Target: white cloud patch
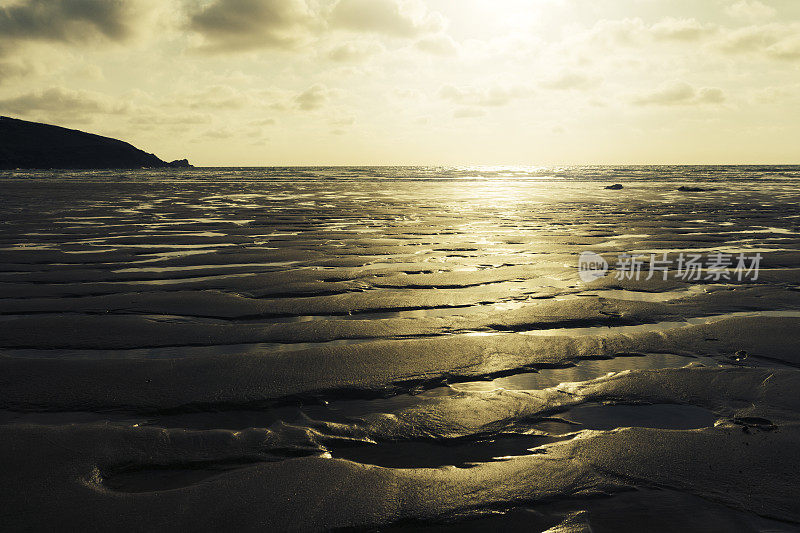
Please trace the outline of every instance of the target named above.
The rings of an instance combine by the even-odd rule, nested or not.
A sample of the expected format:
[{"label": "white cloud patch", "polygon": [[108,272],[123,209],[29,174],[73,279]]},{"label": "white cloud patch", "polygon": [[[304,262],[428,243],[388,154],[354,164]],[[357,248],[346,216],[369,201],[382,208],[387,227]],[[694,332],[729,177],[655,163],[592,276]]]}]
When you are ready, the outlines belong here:
[{"label": "white cloud patch", "polygon": [[793,36],[783,39],[770,46],[765,50],[766,54],[776,59],[793,61],[800,60],[800,36],[794,34]]},{"label": "white cloud patch", "polygon": [[456,109],[453,113],[453,117],[457,119],[476,118],[485,116],[488,113],[483,109],[469,108],[463,107]]},{"label": "white cloud patch", "polygon": [[695,41],[708,36],[716,32],[717,26],[713,24],[702,23],[692,18],[685,18],[681,19],[671,18],[666,18],[650,26],[647,30],[654,38],[662,40],[689,41]]},{"label": "white cloud patch", "polygon": [[445,24],[443,18],[439,13],[429,11],[424,3],[407,0],[339,0],[330,13],[329,21],[331,26],[354,31],[378,33],[396,37],[411,38],[427,33],[437,32],[443,29]]},{"label": "white cloud patch", "polygon": [[717,43],[717,47],[722,51],[729,54],[760,54],[772,59],[789,61],[800,60],[800,23],[773,23],[762,25],[753,25],[725,32]]},{"label": "white cloud patch", "polygon": [[582,72],[566,70],[540,83],[543,88],[555,90],[588,90],[597,87],[602,81],[602,79]]},{"label": "white cloud patch", "polygon": [[800,83],[788,84],[790,85],[771,86],[760,88],[754,93],[754,100],[763,104],[777,105],[779,106],[788,103],[795,105],[800,101]]},{"label": "white cloud patch", "polygon": [[129,119],[130,124],[142,126],[152,126],[181,127],[197,125],[208,124],[212,122],[212,118],[210,114],[198,113],[168,114],[161,112],[148,112],[150,113],[137,114]]},{"label": "white cloud patch", "polygon": [[711,23],[703,23],[692,17],[682,18],[667,17],[652,23],[647,23],[639,17],[612,20],[604,19],[598,21],[591,27],[573,34],[557,44],[564,52],[574,53],[582,53],[588,56],[597,55],[599,50],[612,51],[623,49],[640,49],[657,44],[667,46],[674,44],[694,44],[712,38],[719,30],[719,26]]},{"label": "white cloud patch", "polygon": [[727,7],[725,11],[729,16],[746,21],[750,21],[770,19],[775,16],[777,12],[773,7],[769,6],[758,0],[739,0]]},{"label": "white cloud patch", "polygon": [[723,103],[725,99],[724,93],[720,88],[705,87],[698,90],[686,82],[672,82],[663,85],[656,90],[639,95],[633,99],[633,103],[637,105],[654,105],[663,106],[686,105],[717,104]]},{"label": "white cloud patch", "polygon": [[518,99],[528,97],[533,93],[529,88],[521,86],[512,86],[506,87],[498,85],[485,88],[465,87],[456,87],[452,85],[444,85],[439,91],[439,96],[443,99],[464,106],[493,107],[498,107],[505,106]]},{"label": "white cloud patch", "polygon": [[365,60],[372,56],[384,52],[385,48],[379,42],[371,41],[348,41],[339,44],[333,47],[327,52],[326,57],[331,60],[337,62],[360,62]]},{"label": "white cloud patch", "polygon": [[229,128],[225,127],[219,127],[206,130],[194,141],[197,142],[202,142],[210,140],[225,140],[230,139],[236,137],[236,133]]},{"label": "white cloud patch", "polygon": [[278,123],[277,122],[274,118],[269,117],[263,119],[255,120],[250,122],[250,125],[259,127],[268,126],[272,126]]},{"label": "white cloud patch", "polygon": [[338,116],[340,117],[331,118],[329,121],[330,125],[339,128],[343,128],[351,126],[355,124],[355,118],[351,116]]},{"label": "white cloud patch", "polygon": [[306,111],[310,111],[318,109],[324,106],[330,100],[331,91],[324,85],[317,84],[303,91],[294,98],[295,105],[301,110]]},{"label": "white cloud patch", "polygon": [[414,46],[419,50],[430,54],[444,56],[453,56],[458,55],[459,51],[458,45],[449,35],[443,34],[431,35],[433,36],[424,37],[416,42]]},{"label": "white cloud patch", "polygon": [[[605,50],[606,54],[617,53],[626,48],[632,51],[659,44],[666,51],[678,51],[670,45],[684,44],[688,46],[701,44],[707,46],[703,53],[747,54],[760,55],[774,60],[793,61],[800,60],[800,23],[795,21],[728,27],[717,24],[701,22],[694,18],[676,18],[668,17],[652,24],[645,23],[641,18],[629,18],[618,20],[600,20],[587,30],[577,33],[554,45],[562,53],[569,53],[576,57],[596,57],[599,50]],[[754,10],[759,2],[739,2]]]},{"label": "white cloud patch", "polygon": [[256,100],[252,94],[244,92],[230,86],[224,85],[216,85],[197,91],[188,92],[177,95],[174,100],[174,105],[181,107],[193,109],[240,109],[246,106],[251,106],[255,104]]}]

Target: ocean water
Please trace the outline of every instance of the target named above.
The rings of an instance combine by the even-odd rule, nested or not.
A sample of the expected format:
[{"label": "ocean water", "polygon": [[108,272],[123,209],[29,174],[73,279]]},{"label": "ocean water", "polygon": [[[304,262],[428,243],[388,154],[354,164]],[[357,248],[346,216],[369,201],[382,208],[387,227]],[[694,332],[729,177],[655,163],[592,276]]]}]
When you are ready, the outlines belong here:
[{"label": "ocean water", "polygon": [[766,181],[792,179],[800,176],[800,165],[593,165],[552,167],[518,166],[378,166],[286,167],[212,167],[185,169],[144,169],[132,171],[106,170],[69,171],[53,170],[30,170],[2,171],[3,178],[24,179],[37,179],[48,178],[86,181],[94,179],[131,180],[153,179],[162,181],[171,179],[192,180],[276,181],[301,179],[364,180],[489,180],[498,181],[545,180],[610,181],[614,180],[647,181],[683,180],[688,181]]},{"label": "ocean water", "polygon": [[[795,473],[800,410],[793,392],[800,383],[800,166],[590,166],[582,167],[456,167],[197,168],[177,170],[0,172],[0,453],[17,462],[5,483],[7,500],[28,514],[34,502],[52,502],[42,517],[77,527],[110,512],[144,528],[169,515],[178,527],[204,529],[231,524],[311,531],[339,528],[502,528],[540,531],[560,525],[597,531],[742,530],[796,530],[800,521]],[[589,283],[580,277],[579,256],[592,251],[609,263],[607,274]],[[697,277],[681,276],[679,258],[693,253],[707,260]],[[645,263],[639,275],[623,275],[622,254],[642,255]],[[706,262],[712,253],[727,254],[731,268],[716,276]],[[759,263],[741,280],[732,272],[738,254]],[[649,256],[669,260],[668,271],[649,277]]]}]

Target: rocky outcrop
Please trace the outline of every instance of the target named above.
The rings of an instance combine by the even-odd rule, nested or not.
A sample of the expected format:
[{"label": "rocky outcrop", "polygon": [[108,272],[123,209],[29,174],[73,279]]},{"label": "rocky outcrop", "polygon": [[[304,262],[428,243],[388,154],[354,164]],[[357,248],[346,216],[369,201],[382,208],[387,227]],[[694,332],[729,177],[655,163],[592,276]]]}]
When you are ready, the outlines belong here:
[{"label": "rocky outcrop", "polygon": [[150,153],[145,152],[124,141],[61,127],[0,116],[0,169],[89,169],[112,168],[160,168],[171,167],[186,168],[191,166],[186,159],[179,160],[169,163]]}]

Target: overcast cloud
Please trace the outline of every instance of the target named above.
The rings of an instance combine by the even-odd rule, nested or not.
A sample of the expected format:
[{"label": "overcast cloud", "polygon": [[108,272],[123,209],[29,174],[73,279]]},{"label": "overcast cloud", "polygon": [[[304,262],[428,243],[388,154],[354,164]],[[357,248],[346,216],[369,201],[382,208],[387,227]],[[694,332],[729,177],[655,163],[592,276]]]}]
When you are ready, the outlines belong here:
[{"label": "overcast cloud", "polygon": [[677,162],[794,160],[800,128],[797,88],[800,84],[800,5],[796,0],[598,0],[592,3],[578,0],[231,0],[0,0],[0,113],[117,135],[168,158],[189,157],[199,164],[430,163],[555,163],[652,162],[656,155],[667,153]]}]

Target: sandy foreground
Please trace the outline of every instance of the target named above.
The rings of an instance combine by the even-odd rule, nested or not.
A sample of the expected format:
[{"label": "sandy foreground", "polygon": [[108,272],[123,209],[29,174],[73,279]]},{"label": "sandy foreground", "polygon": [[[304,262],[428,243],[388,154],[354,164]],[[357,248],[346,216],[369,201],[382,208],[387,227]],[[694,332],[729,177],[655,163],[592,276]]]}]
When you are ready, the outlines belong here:
[{"label": "sandy foreground", "polygon": [[[599,180],[478,180],[466,175],[437,179],[400,180],[329,171],[197,171],[4,174],[0,226],[0,529],[181,530],[323,531],[341,528],[361,530],[654,531],[800,531],[800,207],[795,182],[787,179],[729,180],[710,172],[694,184],[710,190],[680,193],[674,180],[628,180],[623,190],[605,190]],[[616,279],[613,261],[622,253],[708,254],[713,251],[762,255],[757,279],[676,278]],[[612,264],[610,274],[587,284],[578,277],[578,254],[594,250]]]}]

